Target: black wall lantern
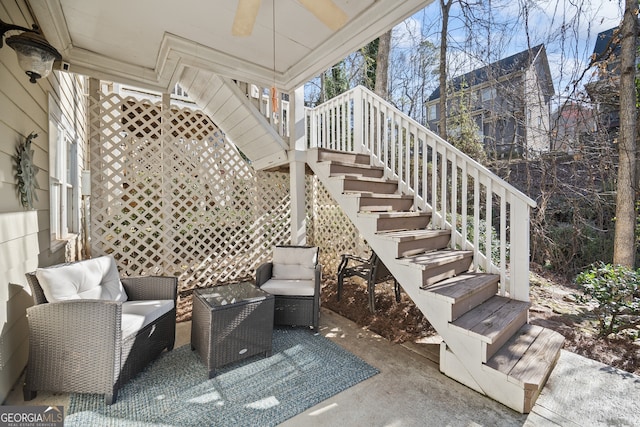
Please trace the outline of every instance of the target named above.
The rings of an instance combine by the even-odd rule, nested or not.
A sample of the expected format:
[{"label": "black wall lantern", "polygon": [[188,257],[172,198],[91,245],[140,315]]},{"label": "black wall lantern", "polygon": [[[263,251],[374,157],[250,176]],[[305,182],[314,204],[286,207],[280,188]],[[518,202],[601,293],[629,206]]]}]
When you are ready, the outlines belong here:
[{"label": "black wall lantern", "polygon": [[16,51],[19,65],[26,73],[30,78],[30,83],[36,83],[37,79],[48,76],[51,72],[53,67],[54,61],[63,59],[61,54],[52,46],[47,41],[42,34],[38,26],[34,24],[31,29],[11,24],[8,24],[0,20],[0,48],[3,48],[3,39],[6,32],[12,30],[19,30],[24,32],[7,38],[6,42],[10,47]]}]

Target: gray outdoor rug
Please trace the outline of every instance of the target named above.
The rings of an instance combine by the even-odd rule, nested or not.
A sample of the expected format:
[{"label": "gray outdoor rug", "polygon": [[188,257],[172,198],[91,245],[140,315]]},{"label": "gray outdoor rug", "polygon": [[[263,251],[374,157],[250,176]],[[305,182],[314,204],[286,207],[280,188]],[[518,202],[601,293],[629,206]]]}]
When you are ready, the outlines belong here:
[{"label": "gray outdoor rug", "polygon": [[324,337],[307,329],[273,329],[273,355],[268,358],[257,356],[221,368],[213,379],[207,379],[207,370],[197,355],[188,345],[166,352],[145,370],[119,390],[116,403],[110,406],[104,404],[103,396],[90,394],[71,394],[65,426],[252,426],[270,426],[275,425],[376,374],[378,370]]}]

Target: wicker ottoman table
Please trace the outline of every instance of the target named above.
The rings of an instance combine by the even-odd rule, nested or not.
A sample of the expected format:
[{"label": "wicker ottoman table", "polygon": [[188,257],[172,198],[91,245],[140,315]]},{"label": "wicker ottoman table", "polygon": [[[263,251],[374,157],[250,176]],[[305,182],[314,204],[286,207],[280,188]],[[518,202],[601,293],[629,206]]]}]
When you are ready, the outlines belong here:
[{"label": "wicker ottoman table", "polygon": [[274,312],[274,297],[258,288],[250,282],[243,282],[235,284],[218,286],[212,288],[195,290],[193,298],[191,338],[191,348],[197,352],[209,370],[209,378],[215,377],[216,369],[233,362],[261,353],[267,357],[271,356]]}]

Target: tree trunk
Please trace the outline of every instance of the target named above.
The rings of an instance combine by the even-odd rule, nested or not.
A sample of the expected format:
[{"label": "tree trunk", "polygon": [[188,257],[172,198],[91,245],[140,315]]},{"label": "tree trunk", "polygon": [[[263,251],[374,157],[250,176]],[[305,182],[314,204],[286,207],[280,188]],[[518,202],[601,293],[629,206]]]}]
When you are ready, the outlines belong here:
[{"label": "tree trunk", "polygon": [[616,215],[613,263],[633,268],[635,264],[635,228],[636,222],[635,199],[636,149],[636,107],[635,66],[638,4],[636,0],[625,0],[626,7],[621,28],[621,52],[620,107],[619,162],[616,201]]},{"label": "tree trunk", "polygon": [[447,91],[447,69],[446,65],[447,49],[447,38],[449,13],[453,0],[446,1],[444,0],[440,0],[442,16],[441,41],[440,48],[439,80],[440,86],[439,111],[439,133],[442,138],[447,139],[446,115]]},{"label": "tree trunk", "polygon": [[376,72],[374,92],[386,100],[388,100],[388,76],[389,60],[391,40],[392,30],[389,31],[380,36],[376,61]]}]

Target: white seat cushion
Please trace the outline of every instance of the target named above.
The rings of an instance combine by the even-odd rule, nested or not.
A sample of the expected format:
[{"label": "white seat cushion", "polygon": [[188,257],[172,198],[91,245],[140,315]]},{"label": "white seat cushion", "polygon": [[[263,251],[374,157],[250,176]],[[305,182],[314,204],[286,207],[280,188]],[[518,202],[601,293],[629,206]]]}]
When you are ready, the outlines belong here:
[{"label": "white seat cushion", "polygon": [[315,291],[314,280],[295,280],[273,279],[273,278],[265,282],[261,287],[261,289],[273,295],[290,296],[313,296]]},{"label": "white seat cushion", "polygon": [[122,317],[121,326],[123,338],[135,334],[161,316],[173,309],[174,305],[174,300],[135,300],[122,303]]},{"label": "white seat cushion", "polygon": [[103,256],[73,263],[37,269],[35,274],[48,302],[78,299],[97,299],[123,302],[127,300],[127,295],[121,283],[115,261],[112,256]]},{"label": "white seat cushion", "polygon": [[272,277],[275,279],[300,279],[305,280],[309,279],[313,280],[315,277],[315,268],[317,264],[318,256],[318,247],[274,247],[273,252],[273,262]]}]

